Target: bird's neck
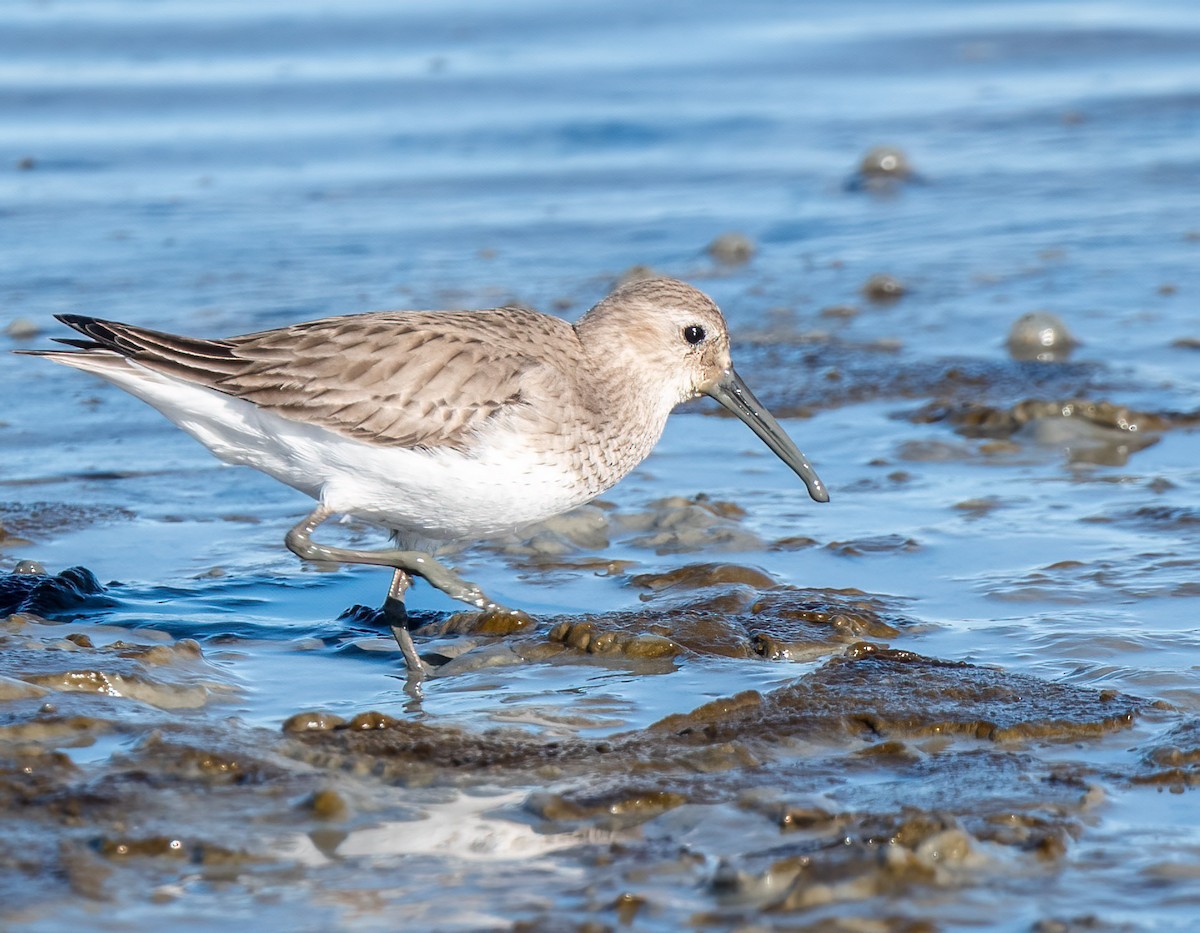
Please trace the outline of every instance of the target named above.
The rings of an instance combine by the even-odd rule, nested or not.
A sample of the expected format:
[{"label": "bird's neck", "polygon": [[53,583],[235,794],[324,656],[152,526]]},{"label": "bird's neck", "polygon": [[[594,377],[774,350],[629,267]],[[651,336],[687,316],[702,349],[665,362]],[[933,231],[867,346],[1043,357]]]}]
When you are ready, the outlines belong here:
[{"label": "bird's neck", "polygon": [[589,476],[589,491],[592,496],[601,494],[630,472],[649,455],[662,435],[668,416],[675,406],[675,399],[664,393],[661,380],[609,353],[598,360],[592,359],[593,371],[588,383],[593,394],[582,400],[587,409],[588,438],[579,451],[581,474]]}]

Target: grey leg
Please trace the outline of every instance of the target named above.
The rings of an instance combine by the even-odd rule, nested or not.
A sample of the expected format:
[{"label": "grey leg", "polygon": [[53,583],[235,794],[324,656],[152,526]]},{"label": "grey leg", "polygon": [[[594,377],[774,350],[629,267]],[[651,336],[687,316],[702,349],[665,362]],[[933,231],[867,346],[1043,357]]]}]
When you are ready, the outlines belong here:
[{"label": "grey leg", "polygon": [[383,609],[384,615],[405,658],[411,681],[417,682],[433,670],[419,657],[407,626],[407,615],[404,605],[404,596],[412,581],[412,576],[420,576],[451,597],[485,611],[508,614],[512,611],[490,600],[479,587],[464,580],[425,552],[395,549],[369,551],[328,546],[315,543],[311,537],[316,528],[334,514],[327,506],[320,505],[286,534],[285,541],[287,547],[302,559],[342,563],[355,563],[391,567],[395,570]]},{"label": "grey leg", "polygon": [[372,551],[326,546],[314,542],[311,537],[313,531],[334,513],[324,505],[320,505],[308,516],[289,531],[285,538],[286,546],[302,559],[342,563],[356,563],[390,567],[422,578],[452,598],[482,610],[505,612],[510,611],[487,597],[478,586],[463,579],[425,552],[409,550],[387,549]]},{"label": "grey leg", "polygon": [[386,620],[391,624],[405,624],[407,620],[407,614],[405,604],[405,595],[412,583],[412,576],[403,570],[395,569],[386,599],[382,610]]},{"label": "grey leg", "polygon": [[388,624],[405,658],[410,677],[419,680],[432,673],[432,669],[419,656],[407,625],[407,615],[404,603],[404,597],[413,580],[405,570],[396,569],[394,573],[382,611],[385,620]]}]

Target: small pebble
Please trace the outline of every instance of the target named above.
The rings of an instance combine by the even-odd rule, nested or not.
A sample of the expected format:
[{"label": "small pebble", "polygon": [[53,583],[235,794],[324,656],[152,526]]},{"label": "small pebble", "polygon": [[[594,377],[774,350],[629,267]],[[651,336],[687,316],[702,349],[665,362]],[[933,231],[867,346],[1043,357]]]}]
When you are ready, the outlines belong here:
[{"label": "small pebble", "polygon": [[737,232],[726,232],[717,237],[708,245],[707,250],[710,256],[718,262],[729,265],[737,265],[746,263],[752,258],[756,251],[756,245],[749,237]]},{"label": "small pebble", "polygon": [[14,340],[27,340],[36,337],[42,333],[42,329],[34,320],[27,318],[16,318],[9,323],[5,329],[5,335]]},{"label": "small pebble", "polygon": [[336,791],[328,788],[314,792],[304,803],[316,818],[329,820],[344,818],[348,811],[348,807],[343,797]]},{"label": "small pebble", "polygon": [[1024,314],[1014,322],[1008,336],[1007,345],[1010,354],[1015,360],[1049,362],[1065,360],[1078,343],[1057,315],[1047,312],[1039,311]]},{"label": "small pebble", "polygon": [[646,905],[646,897],[630,892],[624,892],[618,896],[614,904],[620,924],[624,926],[631,926],[639,911]]},{"label": "small pebble", "polygon": [[873,302],[889,302],[897,300],[906,293],[906,286],[899,280],[891,275],[883,274],[874,274],[868,278],[862,287],[862,294]]},{"label": "small pebble", "polygon": [[914,172],[906,153],[899,148],[885,145],[873,147],[865,154],[859,164],[858,173],[865,178],[881,178],[901,180],[913,177]]},{"label": "small pebble", "polygon": [[366,731],[389,728],[398,725],[400,721],[388,715],[375,711],[365,711],[354,716],[347,724],[347,729],[358,731]]},{"label": "small pebble", "polygon": [[307,711],[295,714],[287,719],[282,726],[282,731],[286,733],[312,732],[329,731],[343,724],[345,720],[337,715],[321,711]]},{"label": "small pebble", "polygon": [[628,268],[617,277],[612,286],[612,290],[616,290],[630,284],[658,277],[661,274],[648,265],[637,264]]}]

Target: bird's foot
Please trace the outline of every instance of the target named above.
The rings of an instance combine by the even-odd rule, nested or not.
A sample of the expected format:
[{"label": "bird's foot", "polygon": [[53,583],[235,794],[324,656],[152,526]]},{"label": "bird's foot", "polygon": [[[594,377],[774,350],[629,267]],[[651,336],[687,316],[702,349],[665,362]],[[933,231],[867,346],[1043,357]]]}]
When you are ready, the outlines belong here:
[{"label": "bird's foot", "polygon": [[418,684],[427,678],[435,676],[436,669],[421,658],[417,650],[406,625],[399,625],[391,624],[391,630],[405,659],[409,682]]}]

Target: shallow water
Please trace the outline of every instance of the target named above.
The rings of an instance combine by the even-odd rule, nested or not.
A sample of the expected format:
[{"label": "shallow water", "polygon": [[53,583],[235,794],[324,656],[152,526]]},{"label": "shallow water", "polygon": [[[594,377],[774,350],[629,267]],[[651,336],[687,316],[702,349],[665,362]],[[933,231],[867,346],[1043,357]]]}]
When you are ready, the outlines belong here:
[{"label": "shallow water", "polygon": [[[1200,760],[1200,434],[1200,334],[1195,267],[1200,254],[1200,12],[1189,2],[736,4],[352,3],[17,2],[0,8],[0,322],[32,321],[40,335],[0,337],[10,347],[46,346],[55,312],[80,311],[204,336],[251,331],[303,318],[389,307],[483,307],[516,300],[574,318],[635,263],[695,281],[726,310],[740,371],[816,464],[834,499],[819,507],[742,425],[698,404],[676,415],[654,456],[595,507],[522,541],[477,546],[454,558],[466,577],[538,618],[537,630],[503,637],[432,632],[456,606],[422,586],[411,600],[432,622],[417,644],[454,661],[413,700],[388,632],[340,614],[383,597],[385,573],[303,567],[282,546],[283,531],[308,508],[301,496],[252,472],[224,467],[140,402],[70,370],[12,356],[1,362],[0,570],[33,558],[53,573],[82,564],[108,587],[63,607],[36,604],[0,627],[0,798],[13,843],[0,862],[7,929],[215,929],[244,918],[287,929],[960,929],[1189,929],[1200,903],[1200,825],[1191,793]],[[1005,344],[1011,324],[1031,310],[1056,313],[1081,343],[1066,362],[1014,362]],[[863,154],[881,143],[904,149],[916,176],[884,181],[856,174]],[[288,717],[310,710],[395,717],[316,732],[283,732]],[[705,247],[726,231],[744,232],[758,248],[749,263],[720,264]],[[711,563],[763,570],[697,570],[690,586],[634,579]],[[904,283],[901,298],[875,301],[861,289],[880,272]],[[1063,404],[1070,417],[1027,417],[1030,399]],[[1127,405],[1129,418],[1069,401]],[[891,658],[863,641],[937,660]]]}]

